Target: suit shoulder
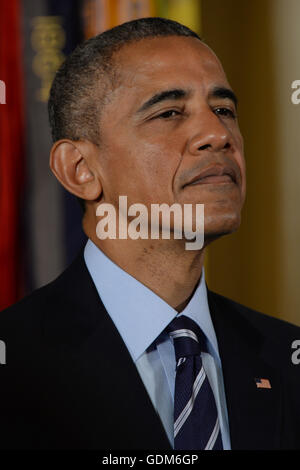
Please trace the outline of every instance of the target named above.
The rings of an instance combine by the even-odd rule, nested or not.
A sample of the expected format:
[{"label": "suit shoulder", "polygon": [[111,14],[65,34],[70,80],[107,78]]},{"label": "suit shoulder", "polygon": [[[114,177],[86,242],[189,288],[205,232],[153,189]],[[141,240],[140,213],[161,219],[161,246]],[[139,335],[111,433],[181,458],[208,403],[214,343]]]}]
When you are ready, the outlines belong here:
[{"label": "suit shoulder", "polygon": [[231,341],[249,345],[250,350],[258,352],[263,359],[276,370],[281,370],[282,375],[287,376],[294,382],[297,382],[296,390],[299,390],[300,384],[300,377],[295,368],[295,363],[293,360],[293,353],[297,350],[300,339],[300,327],[285,321],[257,311],[221,295],[208,291],[210,303],[219,313],[217,319],[217,332],[222,336],[222,330],[231,331]]},{"label": "suit shoulder", "polygon": [[72,288],[72,281],[76,267],[77,261],[76,261],[55,279],[47,284],[35,290],[21,300],[1,312],[0,313],[0,334],[5,330],[13,328],[17,324],[19,329],[26,328],[32,328],[32,325],[38,324],[45,313],[56,311],[61,308],[65,308],[70,296],[68,295]]},{"label": "suit shoulder", "polygon": [[55,301],[56,296],[53,295],[55,288],[55,281],[54,281],[32,292],[21,300],[0,312],[0,336],[6,333],[14,335],[18,334],[16,330],[23,333],[27,330],[32,332],[32,329],[39,324],[45,311],[47,311]]},{"label": "suit shoulder", "polygon": [[272,316],[250,308],[233,300],[214,292],[210,291],[210,295],[214,302],[225,311],[236,317],[241,316],[253,325],[257,329],[261,331],[261,333],[267,336],[271,334],[274,339],[278,337],[282,338],[284,336],[291,337],[295,336],[295,339],[300,339],[300,326],[293,324],[282,319],[276,318]]},{"label": "suit shoulder", "polygon": [[20,344],[25,341],[39,342],[44,344],[46,336],[49,344],[77,344],[84,336],[83,332],[90,333],[97,323],[99,316],[99,310],[103,307],[98,293],[85,264],[83,255],[81,252],[70,266],[56,279],[43,287],[38,289],[14,305],[0,313],[0,339],[13,341]]}]

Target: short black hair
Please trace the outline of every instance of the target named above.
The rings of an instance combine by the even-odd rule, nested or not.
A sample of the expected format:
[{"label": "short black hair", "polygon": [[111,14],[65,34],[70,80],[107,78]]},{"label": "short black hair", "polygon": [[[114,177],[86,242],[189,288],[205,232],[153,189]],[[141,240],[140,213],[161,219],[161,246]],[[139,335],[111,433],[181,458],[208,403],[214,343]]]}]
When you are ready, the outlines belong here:
[{"label": "short black hair", "polygon": [[113,61],[113,54],[127,44],[147,38],[163,36],[190,36],[201,40],[198,34],[187,27],[173,20],[157,17],[148,17],[134,20],[124,23],[106,31],[82,43],[69,55],[56,74],[51,87],[48,105],[49,119],[54,142],[64,138],[76,141],[84,138],[98,145],[100,144],[100,132],[99,122],[101,114],[101,108],[105,99],[105,90],[113,88],[117,74],[117,68]]}]

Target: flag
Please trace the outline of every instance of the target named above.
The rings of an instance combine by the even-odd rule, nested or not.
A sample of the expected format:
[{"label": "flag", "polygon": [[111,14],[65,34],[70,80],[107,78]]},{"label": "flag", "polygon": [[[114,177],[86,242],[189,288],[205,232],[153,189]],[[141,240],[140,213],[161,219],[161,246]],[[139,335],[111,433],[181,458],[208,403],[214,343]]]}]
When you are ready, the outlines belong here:
[{"label": "flag", "polygon": [[156,12],[157,16],[164,17],[178,22],[190,28],[194,31],[199,34],[201,33],[201,0],[156,0]]},{"label": "flag", "polygon": [[96,35],[106,30],[125,22],[143,17],[157,16],[156,1],[154,0],[85,0],[83,6],[83,17],[84,31],[85,39]]},{"label": "flag", "polygon": [[255,379],[256,387],[258,388],[271,389],[271,385],[269,380],[267,379],[261,378],[257,378]]},{"label": "flag", "polygon": [[1,223],[0,238],[0,310],[17,301],[23,292],[23,269],[21,243],[23,242],[22,221],[23,208],[22,204],[24,193],[24,144],[23,85],[23,73],[21,65],[21,53],[22,49],[20,19],[20,0],[14,0],[7,1],[0,0],[0,77],[5,86],[5,102],[0,105],[0,216]]},{"label": "flag", "polygon": [[26,194],[26,211],[27,271],[26,275],[28,292],[47,283],[59,275],[74,257],[82,245],[84,238],[81,226],[81,210],[75,198],[67,193],[58,182],[49,169],[49,156],[52,143],[48,118],[47,105],[50,89],[55,73],[66,57],[82,39],[80,32],[81,13],[80,9],[81,3],[76,0],[67,0],[63,2],[54,0],[26,0],[23,4],[24,54],[24,71],[26,79],[26,171],[27,175]]}]

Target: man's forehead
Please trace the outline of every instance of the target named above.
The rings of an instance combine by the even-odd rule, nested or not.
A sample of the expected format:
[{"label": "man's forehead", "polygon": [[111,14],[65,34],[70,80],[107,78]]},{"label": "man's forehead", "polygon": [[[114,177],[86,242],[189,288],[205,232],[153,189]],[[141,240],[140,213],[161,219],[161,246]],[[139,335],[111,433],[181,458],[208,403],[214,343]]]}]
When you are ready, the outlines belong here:
[{"label": "man's forehead", "polygon": [[134,76],[143,72],[151,75],[171,68],[181,70],[188,68],[198,69],[202,68],[217,73],[224,74],[222,66],[220,62],[214,53],[208,46],[198,39],[193,37],[177,36],[168,36],[164,37],[147,38],[125,45],[116,53],[114,61],[118,68],[119,72],[125,75],[133,74]]},{"label": "man's forehead", "polygon": [[166,37],[148,38],[123,47],[115,58],[119,76],[118,85],[115,89],[113,94],[122,95],[127,94],[127,98],[145,96],[155,90],[159,91],[170,88],[178,88],[195,90],[200,86],[204,87],[208,93],[213,88],[217,86],[229,87],[227,79],[220,62],[211,49],[196,38],[176,36]]}]

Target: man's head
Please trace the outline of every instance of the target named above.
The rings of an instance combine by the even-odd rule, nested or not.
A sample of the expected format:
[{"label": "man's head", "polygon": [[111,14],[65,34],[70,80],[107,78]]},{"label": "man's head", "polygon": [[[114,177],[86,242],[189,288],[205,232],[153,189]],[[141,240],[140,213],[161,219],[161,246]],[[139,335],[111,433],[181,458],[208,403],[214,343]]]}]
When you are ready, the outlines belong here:
[{"label": "man's head", "polygon": [[54,142],[64,138],[75,140],[86,138],[98,144],[100,139],[99,119],[107,94],[118,84],[118,64],[113,55],[125,45],[147,38],[169,36],[175,35],[196,37],[200,39],[198,35],[186,27],[176,22],[161,18],[143,18],[122,24],[86,41],[77,47],[62,65],[57,73],[51,89],[49,103],[49,118]]},{"label": "man's head", "polygon": [[221,65],[215,55],[192,31],[172,21],[158,18],[144,18],[121,25],[86,42],[69,57],[58,73],[54,81],[49,102],[50,121],[55,142],[51,155],[51,167],[58,178],[67,189],[86,202],[88,218],[95,220],[96,205],[102,202],[118,205],[118,196],[127,194],[128,204],[141,203],[147,206],[153,203],[205,204],[205,230],[207,238],[212,238],[235,230],[239,226],[241,208],[245,197],[245,171],[242,140],[237,122],[235,97],[229,86]]}]

